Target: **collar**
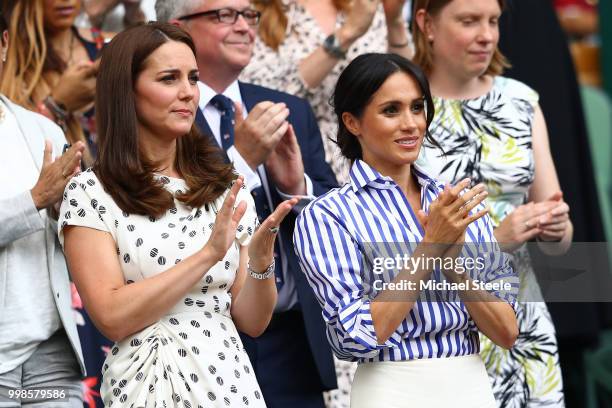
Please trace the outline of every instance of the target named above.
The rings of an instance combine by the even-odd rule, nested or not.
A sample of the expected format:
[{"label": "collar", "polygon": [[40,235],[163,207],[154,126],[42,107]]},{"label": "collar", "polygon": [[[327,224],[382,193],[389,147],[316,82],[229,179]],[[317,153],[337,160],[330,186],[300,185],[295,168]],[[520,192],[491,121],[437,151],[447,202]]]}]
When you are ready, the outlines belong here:
[{"label": "collar", "polygon": [[[356,159],[351,167],[349,174],[350,183],[353,190],[355,192],[368,186],[380,189],[384,189],[393,188],[397,185],[391,177],[384,176],[368,164],[360,159]],[[411,173],[415,175],[420,186],[425,189],[429,189],[436,191],[444,188],[415,163],[411,163]]]},{"label": "collar", "polygon": [[[203,82],[199,81],[198,86],[200,93],[199,107],[203,112],[214,96],[218,95],[213,89]],[[241,103],[244,106],[241,95],[238,80],[235,80],[224,90],[222,94],[232,100],[232,101]]]}]

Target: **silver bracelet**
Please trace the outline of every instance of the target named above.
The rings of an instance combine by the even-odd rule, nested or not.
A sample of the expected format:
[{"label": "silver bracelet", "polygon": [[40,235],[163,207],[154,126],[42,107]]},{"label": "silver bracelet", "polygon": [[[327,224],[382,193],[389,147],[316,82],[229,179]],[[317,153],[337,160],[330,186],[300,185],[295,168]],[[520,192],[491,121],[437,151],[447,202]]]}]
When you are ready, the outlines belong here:
[{"label": "silver bracelet", "polygon": [[247,264],[247,269],[249,276],[250,276],[255,279],[260,280],[264,280],[274,276],[275,266],[275,260],[273,259],[272,263],[262,272],[257,272],[252,269],[250,263]]}]

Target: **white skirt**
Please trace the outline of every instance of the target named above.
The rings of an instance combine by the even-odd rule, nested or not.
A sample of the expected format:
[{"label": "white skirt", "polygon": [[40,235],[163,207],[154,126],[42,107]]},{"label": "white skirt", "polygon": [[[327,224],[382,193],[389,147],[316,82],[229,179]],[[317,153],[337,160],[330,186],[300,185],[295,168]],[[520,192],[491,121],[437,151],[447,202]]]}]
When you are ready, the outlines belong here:
[{"label": "white skirt", "polygon": [[359,364],[354,377],[351,394],[351,408],[369,408],[373,407],[400,408],[424,407],[431,408],[446,408],[450,407],[463,408],[497,408],[485,367],[479,355],[474,354],[466,356],[399,361],[390,361]]}]

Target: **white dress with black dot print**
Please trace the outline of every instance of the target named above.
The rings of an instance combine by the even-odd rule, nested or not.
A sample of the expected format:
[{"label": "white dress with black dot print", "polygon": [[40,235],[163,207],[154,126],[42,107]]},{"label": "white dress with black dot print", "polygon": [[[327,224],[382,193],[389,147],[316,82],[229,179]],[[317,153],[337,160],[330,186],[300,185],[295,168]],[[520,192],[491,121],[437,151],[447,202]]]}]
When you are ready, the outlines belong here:
[{"label": "white dress with black dot print", "polygon": [[[223,260],[212,267],[184,298],[156,323],[114,345],[108,355],[102,369],[103,377],[101,395],[106,407],[175,407],[188,408],[211,407],[266,407],[250,362],[230,315],[231,296],[229,290],[233,283],[239,260],[239,246],[248,243],[255,229],[257,218],[252,198],[246,189],[241,189],[237,199],[247,201],[247,210],[239,225],[235,241]],[[210,235],[215,219],[216,209],[220,209],[227,192],[206,208],[190,208],[175,199],[175,207],[159,218],[129,214],[121,210],[104,190],[94,173],[88,170],[73,178],[66,187],[60,212],[59,237],[63,245],[62,228],[67,225],[83,226],[108,232],[113,237],[126,284],[151,277],[166,270],[203,247]],[[183,180],[162,176],[161,180],[173,195],[186,188]]]}]

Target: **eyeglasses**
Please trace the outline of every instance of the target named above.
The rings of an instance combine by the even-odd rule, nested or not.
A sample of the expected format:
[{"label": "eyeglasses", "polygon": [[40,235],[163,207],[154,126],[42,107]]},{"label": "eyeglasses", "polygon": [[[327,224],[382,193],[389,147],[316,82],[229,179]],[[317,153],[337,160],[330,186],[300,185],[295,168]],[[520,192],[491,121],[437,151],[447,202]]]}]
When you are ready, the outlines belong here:
[{"label": "eyeglasses", "polygon": [[218,21],[218,22],[226,24],[235,24],[239,16],[242,16],[248,25],[254,26],[258,25],[261,15],[259,11],[252,9],[247,9],[240,11],[230,8],[223,8],[220,9],[205,11],[187,15],[178,18],[178,20],[186,20],[209,15],[215,15]]}]

